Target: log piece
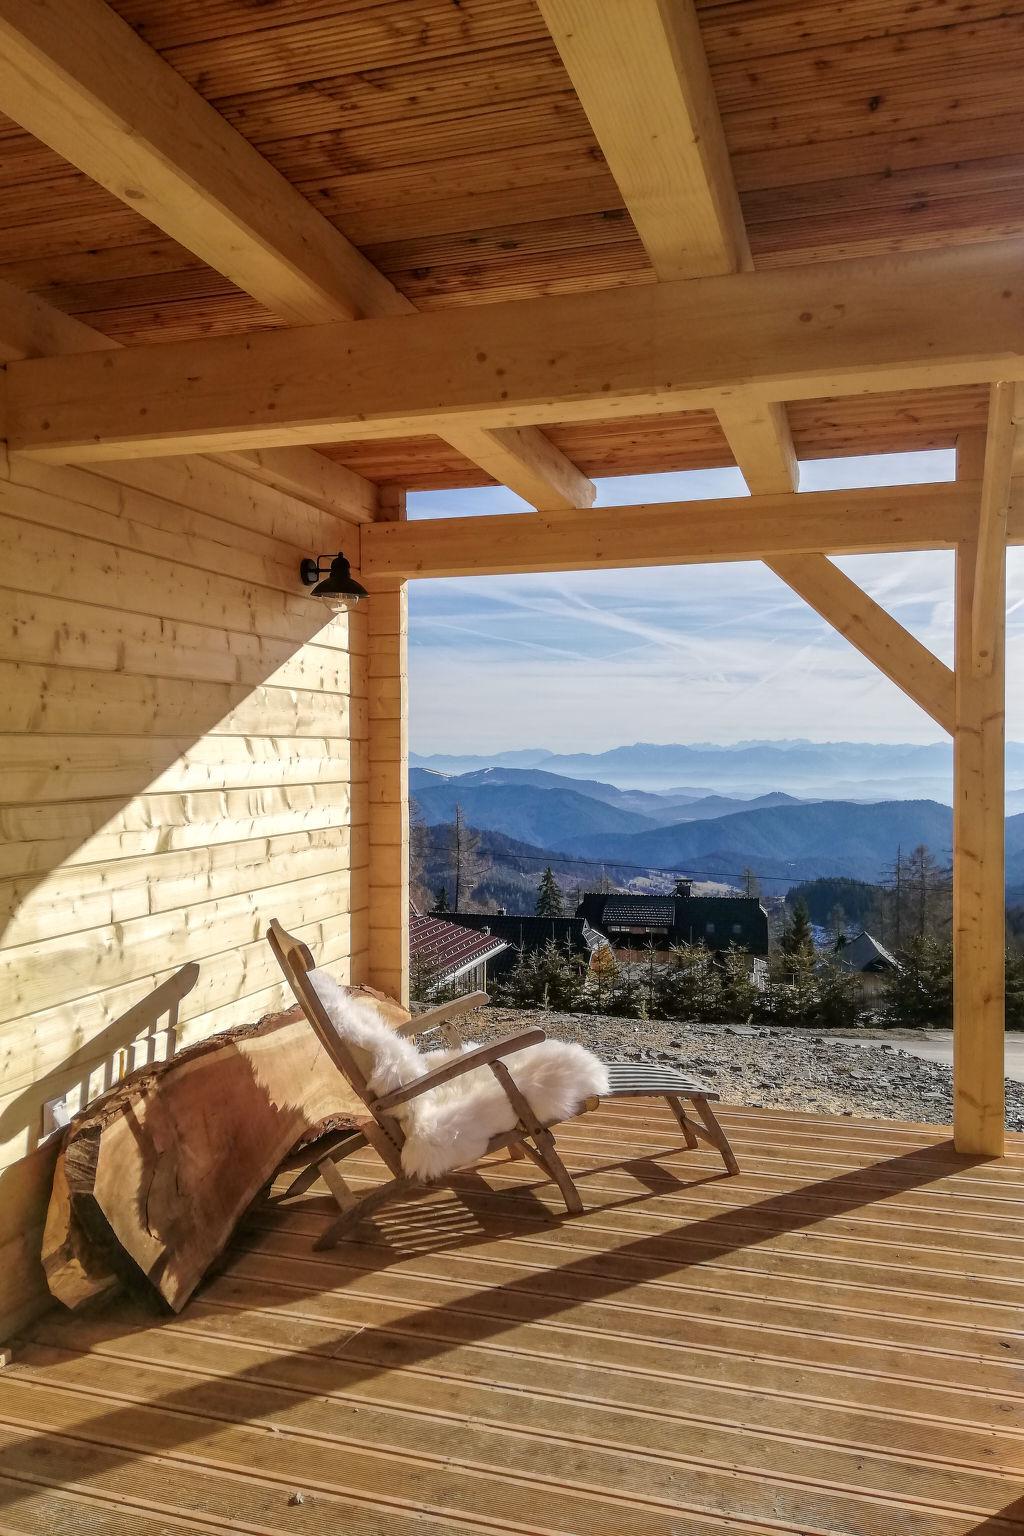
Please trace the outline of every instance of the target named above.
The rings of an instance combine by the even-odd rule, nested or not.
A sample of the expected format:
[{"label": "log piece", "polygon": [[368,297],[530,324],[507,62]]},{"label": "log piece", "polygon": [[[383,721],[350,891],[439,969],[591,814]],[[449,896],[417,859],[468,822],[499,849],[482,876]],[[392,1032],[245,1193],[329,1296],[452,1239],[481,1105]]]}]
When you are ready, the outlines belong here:
[{"label": "log piece", "polygon": [[67,1177],[63,1149],[57,1158],[44,1230],[41,1259],[49,1290],[67,1307],[76,1309],[119,1288],[119,1278],[99,1246],[90,1242],[80,1222],[75,1218]]},{"label": "log piece", "polygon": [[225,1248],[238,1221],[289,1152],[318,1128],[356,1123],[366,1112],[297,1009],[215,1035],[166,1061],[132,1073],[77,1118],[67,1132],[48,1216],[45,1266],[51,1294],[72,1309],[108,1290],[112,1279],[158,1299],[174,1312],[180,1311],[208,1269]]}]

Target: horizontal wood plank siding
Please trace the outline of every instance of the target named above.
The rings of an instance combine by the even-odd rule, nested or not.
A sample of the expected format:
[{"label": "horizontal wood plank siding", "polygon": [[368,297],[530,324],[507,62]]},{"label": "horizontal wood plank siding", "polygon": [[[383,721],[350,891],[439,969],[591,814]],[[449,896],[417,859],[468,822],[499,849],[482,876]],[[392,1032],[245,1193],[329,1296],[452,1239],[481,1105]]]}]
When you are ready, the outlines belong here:
[{"label": "horizontal wood plank siding", "polygon": [[262,933],[277,914],[344,978],[350,975],[354,931],[366,950],[369,749],[365,617],[333,615],[307,597],[297,578],[300,558],[353,540],[352,526],[220,464],[200,460],[118,466],[108,475],[10,460],[0,474],[0,607],[0,730],[5,768],[0,787],[0,1339],[31,1315],[44,1295],[37,1250],[55,1149],[40,1143],[43,1102],[66,1095],[72,1105],[100,1091],[118,1069],[118,1017],[188,959],[200,962],[200,980],[180,1006],[177,1047],[276,1009],[288,1000]]}]

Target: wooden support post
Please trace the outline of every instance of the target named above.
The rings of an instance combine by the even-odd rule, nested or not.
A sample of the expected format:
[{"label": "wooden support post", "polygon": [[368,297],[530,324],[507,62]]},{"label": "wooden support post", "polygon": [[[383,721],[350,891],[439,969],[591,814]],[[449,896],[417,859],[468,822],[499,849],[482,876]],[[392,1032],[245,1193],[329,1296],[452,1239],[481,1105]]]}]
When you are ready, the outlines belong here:
[{"label": "wooden support post", "polygon": [[[1004,1149],[1005,905],[1004,870],[1005,634],[1005,544],[993,548],[987,609],[975,601],[979,541],[962,540],[956,553],[956,713],[954,743],[954,847],[953,870],[954,988],[954,1139],[958,1152],[1000,1157]],[[976,480],[981,445],[958,443],[958,473]],[[975,667],[975,638],[980,633],[986,658],[985,666]]]},{"label": "wooden support post", "polygon": [[[369,798],[368,947],[369,981],[405,1006],[409,999],[409,817],[407,745],[407,583],[403,579],[376,584],[369,600],[368,639]],[[405,516],[405,492],[396,486],[380,487],[378,521],[402,521]]]},{"label": "wooden support post", "polygon": [[1020,386],[1008,383],[996,383],[991,386],[976,551],[972,670],[979,675],[991,674],[993,659],[990,647],[991,633],[989,621],[991,610],[998,605],[1000,588],[1004,580],[1005,554],[1015,443],[1022,392]]}]

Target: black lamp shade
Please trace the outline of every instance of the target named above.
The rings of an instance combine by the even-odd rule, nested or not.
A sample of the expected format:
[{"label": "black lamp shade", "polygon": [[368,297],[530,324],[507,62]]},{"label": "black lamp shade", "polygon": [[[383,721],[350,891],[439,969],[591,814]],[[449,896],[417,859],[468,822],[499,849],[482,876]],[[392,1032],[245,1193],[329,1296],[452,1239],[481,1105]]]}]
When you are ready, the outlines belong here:
[{"label": "black lamp shade", "polygon": [[[323,600],[338,611],[347,609],[368,596],[366,589],[352,577],[348,559],[340,552],[332,561],[329,574],[314,587],[310,595]],[[313,567],[313,561],[303,562],[303,576],[306,580],[306,567]],[[315,568],[315,574],[319,576],[319,570]]]}]

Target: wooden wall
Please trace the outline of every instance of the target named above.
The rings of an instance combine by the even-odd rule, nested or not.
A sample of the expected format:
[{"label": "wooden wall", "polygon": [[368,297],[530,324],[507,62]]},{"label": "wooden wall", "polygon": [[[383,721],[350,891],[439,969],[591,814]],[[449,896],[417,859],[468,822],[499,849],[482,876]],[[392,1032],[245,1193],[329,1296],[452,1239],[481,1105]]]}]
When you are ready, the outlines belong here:
[{"label": "wooden wall", "polygon": [[44,1101],[88,1085],[94,1093],[124,1061],[117,1018],[186,959],[202,967],[198,985],[181,1006],[178,1045],[274,1009],[286,1000],[262,933],[273,914],[304,937],[342,979],[367,972],[368,746],[366,614],[334,616],[303,593],[296,568],[303,554],[354,546],[352,526],[205,459],[117,466],[102,475],[12,461],[0,467],[0,733],[0,1260],[0,1339],[28,1315],[41,1293],[37,1256],[53,1151],[39,1146]]}]

